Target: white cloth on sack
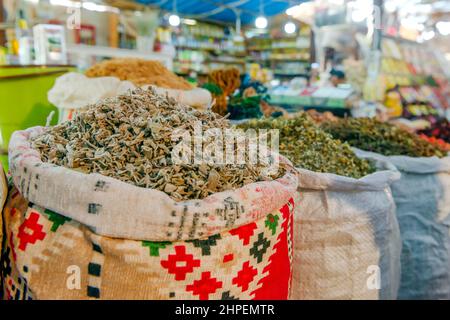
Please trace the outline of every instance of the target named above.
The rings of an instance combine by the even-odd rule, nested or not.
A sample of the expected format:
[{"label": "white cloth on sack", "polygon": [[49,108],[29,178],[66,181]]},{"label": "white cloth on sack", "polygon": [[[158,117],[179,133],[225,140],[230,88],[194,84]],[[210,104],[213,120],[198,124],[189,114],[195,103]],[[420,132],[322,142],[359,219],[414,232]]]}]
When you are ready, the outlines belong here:
[{"label": "white cloth on sack", "polygon": [[[131,81],[122,81],[115,77],[105,77],[89,78],[82,74],[74,72],[69,72],[57,78],[54,85],[48,92],[48,100],[53,104],[59,108],[66,109],[78,109],[86,107],[87,105],[95,103],[102,99],[116,96],[125,93],[129,90],[137,88]],[[157,93],[165,95],[166,94],[181,103],[194,107],[205,109],[211,106],[212,102],[212,97],[209,91],[201,88],[195,88],[191,90],[186,90],[168,89],[155,86],[151,86],[155,88]],[[145,84],[144,88],[149,86]]]},{"label": "white cloth on sack", "polygon": [[89,78],[82,74],[74,72],[69,72],[57,78],[53,87],[48,92],[47,97],[50,102],[59,108],[66,109],[78,109],[83,108],[102,99],[122,94],[132,89],[136,88],[134,84],[128,81],[121,81],[117,78],[113,77],[109,77]]}]

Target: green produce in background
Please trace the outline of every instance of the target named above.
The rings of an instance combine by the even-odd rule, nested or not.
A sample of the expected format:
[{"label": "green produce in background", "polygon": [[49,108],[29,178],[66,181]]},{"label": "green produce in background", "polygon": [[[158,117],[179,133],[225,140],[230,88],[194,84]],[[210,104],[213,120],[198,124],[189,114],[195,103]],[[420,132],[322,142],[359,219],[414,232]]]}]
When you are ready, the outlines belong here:
[{"label": "green produce in background", "polygon": [[230,119],[238,120],[242,119],[255,118],[259,118],[263,116],[260,106],[261,101],[262,97],[258,95],[249,97],[244,97],[240,94],[230,98],[227,109],[230,115]]},{"label": "green produce in background", "polygon": [[338,175],[356,178],[360,178],[374,172],[374,168],[368,161],[357,158],[348,144],[340,142],[319,128],[305,113],[291,119],[270,119],[252,120],[237,126],[243,129],[279,129],[279,143],[280,153],[287,157],[297,167],[317,172],[338,174]]},{"label": "green produce in background", "polygon": [[352,146],[367,151],[375,152],[387,156],[400,155],[414,157],[433,157],[431,156],[443,157],[448,154],[445,150],[422,139],[417,135],[389,123],[384,123],[372,118],[348,118],[333,122],[323,122],[321,127],[335,138],[347,142]]},{"label": "green produce in background", "polygon": [[207,90],[214,96],[218,96],[222,94],[223,92],[221,88],[217,85],[215,83],[210,82],[203,84],[201,87]]}]

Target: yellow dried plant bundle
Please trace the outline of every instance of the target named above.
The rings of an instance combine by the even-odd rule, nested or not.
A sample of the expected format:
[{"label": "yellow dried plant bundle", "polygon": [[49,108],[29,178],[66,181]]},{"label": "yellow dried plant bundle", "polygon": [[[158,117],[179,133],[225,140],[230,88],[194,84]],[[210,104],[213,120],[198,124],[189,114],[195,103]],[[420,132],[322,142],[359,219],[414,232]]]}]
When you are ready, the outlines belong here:
[{"label": "yellow dried plant bundle", "polygon": [[193,89],[193,86],[183,78],[179,77],[170,71],[161,63],[156,61],[132,58],[118,58],[104,61],[93,66],[86,70],[85,75],[88,77],[100,77],[111,76],[119,78],[121,80],[128,80],[139,86],[146,85],[153,85],[164,88],[184,90],[189,90]]}]

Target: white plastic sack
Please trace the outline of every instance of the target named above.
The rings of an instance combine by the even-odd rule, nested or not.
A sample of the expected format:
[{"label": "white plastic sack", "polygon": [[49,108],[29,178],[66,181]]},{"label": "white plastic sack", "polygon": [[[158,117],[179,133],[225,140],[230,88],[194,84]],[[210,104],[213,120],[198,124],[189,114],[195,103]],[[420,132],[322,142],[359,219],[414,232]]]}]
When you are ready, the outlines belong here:
[{"label": "white plastic sack", "polygon": [[96,102],[102,99],[122,94],[131,89],[135,88],[134,84],[128,81],[121,81],[117,78],[113,77],[89,78],[82,74],[74,72],[69,72],[57,78],[53,87],[48,92],[47,97],[50,102],[59,108],[68,109],[79,109]]},{"label": "white plastic sack", "polygon": [[380,159],[388,159],[402,174],[401,180],[392,183],[392,191],[397,207],[397,215],[400,227],[403,245],[401,260],[402,269],[401,282],[398,299],[450,299],[450,157],[440,159],[436,157],[424,158],[414,158],[403,156],[397,156],[385,157],[381,155],[375,155]]},{"label": "white plastic sack", "polygon": [[299,169],[299,197],[296,201],[294,237],[294,262],[292,299],[396,299],[400,278],[400,261],[401,243],[398,225],[395,214],[395,206],[389,186],[394,181],[400,178],[400,174],[391,164],[379,161],[378,165],[383,169],[360,179],[356,179],[325,173],[317,173],[307,170]]},{"label": "white plastic sack", "polygon": [[158,94],[164,94],[169,94],[167,95],[182,103],[191,106],[195,108],[204,109],[210,108],[212,103],[212,97],[211,93],[207,90],[202,88],[195,88],[191,90],[185,90],[169,89],[153,86]]},{"label": "white plastic sack", "polygon": [[[53,87],[48,92],[48,100],[53,104],[59,108],[60,112],[59,122],[71,119],[71,115],[73,111],[83,108],[100,100],[122,94],[129,90],[137,88],[131,81],[122,81],[115,77],[107,77],[89,78],[82,74],[74,72],[69,72],[57,78]],[[159,94],[166,94],[183,104],[202,109],[206,109],[210,107],[212,103],[212,97],[209,91],[201,88],[197,88],[190,90],[183,90],[169,89],[153,86]],[[145,88],[149,86],[142,86]]]}]

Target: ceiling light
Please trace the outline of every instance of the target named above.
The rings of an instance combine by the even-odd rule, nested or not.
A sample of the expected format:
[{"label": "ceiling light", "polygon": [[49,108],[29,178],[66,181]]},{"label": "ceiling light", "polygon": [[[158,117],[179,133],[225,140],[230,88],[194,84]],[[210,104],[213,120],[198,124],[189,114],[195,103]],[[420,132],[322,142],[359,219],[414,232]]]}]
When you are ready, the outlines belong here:
[{"label": "ceiling light", "polygon": [[387,12],[392,13],[396,11],[397,10],[397,6],[395,2],[396,1],[390,0],[392,1],[386,1],[384,4],[384,6]]},{"label": "ceiling light", "polygon": [[291,34],[295,33],[297,27],[296,26],[294,23],[289,21],[290,22],[287,22],[284,26],[284,30],[287,34]]},{"label": "ceiling light", "polygon": [[169,16],[169,24],[174,27],[179,26],[181,21],[179,16],[175,14],[173,14]]},{"label": "ceiling light", "polygon": [[255,23],[256,28],[261,29],[265,29],[267,27],[268,23],[267,19],[263,16],[260,16],[256,18]]},{"label": "ceiling light", "polygon": [[186,24],[187,25],[196,25],[197,23],[197,21],[193,19],[189,19],[185,18],[186,19],[182,19],[182,23]]},{"label": "ceiling light", "polygon": [[423,32],[422,35],[423,40],[427,41],[433,39],[435,36],[435,32],[431,30],[432,31]]},{"label": "ceiling light", "polygon": [[436,25],[436,27],[440,34],[444,36],[450,35],[450,21],[447,22],[443,21],[439,21]]},{"label": "ceiling light", "polygon": [[60,6],[72,7],[79,8],[81,7],[81,3],[68,0],[50,0],[50,3],[51,5]]}]

